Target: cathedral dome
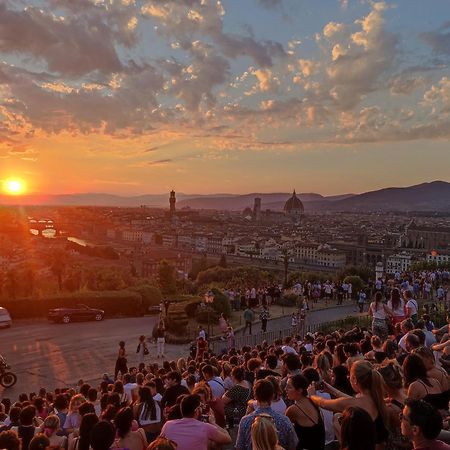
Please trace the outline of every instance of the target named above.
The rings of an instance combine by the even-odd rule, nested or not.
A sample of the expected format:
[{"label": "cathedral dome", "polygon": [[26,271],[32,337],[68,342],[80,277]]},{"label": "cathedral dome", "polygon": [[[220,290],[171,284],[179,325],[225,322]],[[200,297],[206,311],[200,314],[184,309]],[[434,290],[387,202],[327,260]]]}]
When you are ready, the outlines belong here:
[{"label": "cathedral dome", "polygon": [[286,214],[293,215],[299,214],[303,213],[304,209],[303,203],[301,201],[296,195],[295,190],[294,190],[293,194],[286,202],[284,206],[284,211]]}]

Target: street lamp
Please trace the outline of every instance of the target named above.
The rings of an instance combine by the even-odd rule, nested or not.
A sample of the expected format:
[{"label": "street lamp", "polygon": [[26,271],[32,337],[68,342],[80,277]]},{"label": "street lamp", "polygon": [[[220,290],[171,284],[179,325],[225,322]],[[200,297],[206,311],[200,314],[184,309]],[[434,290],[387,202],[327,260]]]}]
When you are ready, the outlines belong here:
[{"label": "street lamp", "polygon": [[204,297],[207,309],[208,317],[208,336],[210,336],[210,308],[214,300],[214,294],[210,289],[209,291],[205,293]]}]

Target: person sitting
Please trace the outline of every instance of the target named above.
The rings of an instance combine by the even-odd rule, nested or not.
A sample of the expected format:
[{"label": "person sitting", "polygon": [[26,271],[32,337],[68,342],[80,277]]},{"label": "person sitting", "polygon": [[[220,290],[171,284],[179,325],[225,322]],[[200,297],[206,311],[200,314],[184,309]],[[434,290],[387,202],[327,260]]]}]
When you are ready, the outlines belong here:
[{"label": "person sitting", "polygon": [[277,431],[272,420],[270,416],[259,415],[254,421],[251,428],[251,434],[252,450],[284,450],[279,446],[278,440]]},{"label": "person sitting", "polygon": [[443,423],[441,415],[438,410],[428,403],[422,400],[411,399],[407,399],[402,412],[401,427],[401,431],[404,436],[412,441],[414,450],[450,450],[450,445],[446,444],[436,439],[441,431]]},{"label": "person sitting", "polygon": [[376,431],[376,449],[383,449],[388,436],[386,425],[388,419],[386,406],[384,400],[384,382],[382,376],[368,361],[360,360],[353,363],[350,372],[350,380],[353,390],[359,395],[352,397],[340,392],[325,382],[324,384],[327,390],[338,398],[328,400],[316,395],[314,382],[308,389],[312,401],[321,408],[337,412],[342,412],[349,407],[359,407],[368,412],[374,424]]},{"label": "person sitting", "polygon": [[202,407],[199,395],[190,394],[183,397],[181,401],[180,406],[182,417],[181,419],[170,420],[165,423],[161,431],[161,436],[173,441],[177,444],[177,450],[207,450],[210,441],[218,445],[226,445],[231,443],[231,438],[227,431],[214,424],[206,423],[199,420],[202,414]]},{"label": "person sitting", "polygon": [[146,448],[148,444],[144,430],[140,427],[135,431],[132,430],[133,420],[133,413],[130,407],[125,407],[118,412],[114,420],[117,432],[117,437],[113,445],[113,448],[126,448],[130,450],[142,450],[142,448]]},{"label": "person sitting", "polygon": [[166,384],[167,388],[161,400],[161,407],[163,410],[171,407],[176,404],[176,401],[179,396],[185,394],[189,394],[189,390],[185,387],[181,385],[181,376],[179,372],[175,371],[172,371],[167,374],[166,379]]},{"label": "person sitting", "polygon": [[341,418],[341,428],[340,432],[341,438],[341,450],[375,450],[375,427],[370,415],[364,409],[356,407],[350,407],[345,409]]},{"label": "person sitting", "polygon": [[449,401],[448,390],[444,390],[438,380],[429,377],[427,373],[426,367],[422,359],[416,354],[412,354],[407,356],[404,362],[403,367],[405,386],[408,390],[407,393],[407,397],[411,399],[422,399],[430,404],[439,410],[446,411],[448,410],[448,403]]},{"label": "person sitting", "polygon": [[286,387],[286,393],[289,399],[295,403],[286,410],[286,415],[292,422],[299,441],[299,448],[313,448],[317,450],[323,450],[325,446],[325,431],[323,418],[319,409],[308,397],[307,392],[309,381],[304,375],[299,374],[289,377]]},{"label": "person sitting", "polygon": [[236,450],[252,450],[251,437],[251,427],[254,421],[257,417],[262,415],[271,417],[277,430],[280,444],[285,450],[294,450],[298,444],[298,439],[291,421],[284,415],[277,413],[271,408],[271,404],[274,394],[274,389],[272,383],[267,380],[257,380],[253,387],[254,398],[258,403],[258,408],[253,412],[243,417],[240,422],[235,446]]}]

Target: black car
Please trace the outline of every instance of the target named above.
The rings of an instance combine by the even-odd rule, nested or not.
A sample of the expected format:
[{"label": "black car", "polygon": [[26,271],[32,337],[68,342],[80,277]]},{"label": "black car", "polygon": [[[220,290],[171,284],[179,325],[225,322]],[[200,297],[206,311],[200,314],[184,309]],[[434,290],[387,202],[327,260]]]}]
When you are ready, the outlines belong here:
[{"label": "black car", "polygon": [[99,321],[103,320],[104,316],[104,312],[103,310],[91,308],[85,305],[80,304],[75,307],[67,308],[56,308],[48,310],[48,320],[55,322],[59,322],[67,324],[73,321],[83,321],[92,320]]}]

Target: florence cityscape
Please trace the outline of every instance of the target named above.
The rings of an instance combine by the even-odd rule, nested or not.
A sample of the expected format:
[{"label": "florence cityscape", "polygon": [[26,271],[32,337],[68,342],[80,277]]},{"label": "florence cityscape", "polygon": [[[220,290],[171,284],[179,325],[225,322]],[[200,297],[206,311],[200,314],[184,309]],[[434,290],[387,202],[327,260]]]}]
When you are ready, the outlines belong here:
[{"label": "florence cityscape", "polygon": [[0,0],[0,397],[0,450],[106,450],[116,448],[132,450],[446,450],[450,449],[450,24],[449,1],[285,0]]}]

